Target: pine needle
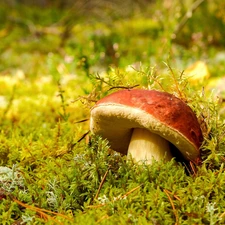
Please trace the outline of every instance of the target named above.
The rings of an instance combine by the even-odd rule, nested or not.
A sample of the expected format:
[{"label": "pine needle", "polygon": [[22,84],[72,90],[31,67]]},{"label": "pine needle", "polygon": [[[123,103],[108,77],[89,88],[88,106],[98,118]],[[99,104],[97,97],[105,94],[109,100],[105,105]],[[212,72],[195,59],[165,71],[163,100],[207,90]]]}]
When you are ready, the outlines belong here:
[{"label": "pine needle", "polygon": [[94,199],[97,199],[99,194],[104,182],[109,171],[110,167],[109,167],[105,173],[102,179],[97,192]]},{"label": "pine needle", "polygon": [[50,219],[57,223],[58,224],[62,225],[64,224],[60,222],[51,216],[45,213],[48,213],[62,217],[68,220],[73,222],[73,220],[65,215],[48,210],[44,209],[43,209],[33,206],[26,204],[14,198],[13,197],[13,201],[25,208],[29,209],[36,212],[40,214],[40,216],[46,220]]},{"label": "pine needle", "polygon": [[[119,196],[115,198],[112,202],[113,203],[119,200],[124,199],[129,195],[138,189],[145,184],[141,184],[139,185],[126,193],[122,196]],[[98,208],[103,206],[107,204],[105,203],[104,203],[97,205],[92,205],[86,207],[88,208]]]},{"label": "pine needle", "polygon": [[169,194],[170,194],[168,190],[165,189],[163,190],[164,192],[167,196],[169,200],[173,210],[176,220],[176,221],[175,225],[179,225],[179,220],[177,211]]}]

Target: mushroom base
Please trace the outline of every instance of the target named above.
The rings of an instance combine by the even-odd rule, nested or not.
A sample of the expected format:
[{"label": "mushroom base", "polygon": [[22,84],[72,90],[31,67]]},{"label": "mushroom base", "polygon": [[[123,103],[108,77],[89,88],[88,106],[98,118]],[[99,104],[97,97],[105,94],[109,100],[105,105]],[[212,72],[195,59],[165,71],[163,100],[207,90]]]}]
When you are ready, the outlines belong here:
[{"label": "mushroom base", "polygon": [[147,164],[151,164],[153,160],[159,161],[161,160],[170,161],[173,157],[170,151],[169,142],[163,138],[156,134],[152,133],[149,130],[137,128],[133,130],[128,150],[128,156],[130,156],[137,162],[146,162]]}]

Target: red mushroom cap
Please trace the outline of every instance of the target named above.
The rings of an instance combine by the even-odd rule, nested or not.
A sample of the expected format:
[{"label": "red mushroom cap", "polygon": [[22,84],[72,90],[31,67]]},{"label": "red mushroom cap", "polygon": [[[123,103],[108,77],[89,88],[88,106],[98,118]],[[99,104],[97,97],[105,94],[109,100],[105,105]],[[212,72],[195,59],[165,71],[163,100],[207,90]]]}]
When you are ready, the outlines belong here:
[{"label": "red mushroom cap", "polygon": [[90,128],[93,133],[98,134],[107,139],[113,150],[126,154],[127,152],[133,129],[136,128],[144,128],[164,138],[173,144],[182,154],[187,160],[195,161],[199,159],[200,153],[199,147],[200,148],[203,138],[200,126],[196,116],[189,106],[186,105],[183,101],[171,94],[154,90],[149,90],[134,89],[130,90],[121,90],[109,95],[98,101],[91,111],[91,115]]}]

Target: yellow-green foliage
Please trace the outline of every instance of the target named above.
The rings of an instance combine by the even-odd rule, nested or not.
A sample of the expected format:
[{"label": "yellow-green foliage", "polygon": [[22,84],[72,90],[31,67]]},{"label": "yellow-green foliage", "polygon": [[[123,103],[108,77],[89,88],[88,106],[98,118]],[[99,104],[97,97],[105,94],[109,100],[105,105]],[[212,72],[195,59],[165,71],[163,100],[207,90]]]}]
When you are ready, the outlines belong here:
[{"label": "yellow-green foliage", "polygon": [[[155,224],[225,224],[225,175],[224,171],[225,151],[225,121],[224,88],[221,84],[224,80],[224,52],[220,50],[224,42],[223,34],[224,30],[223,4],[219,1],[204,1],[192,12],[191,17],[185,17],[187,11],[201,1],[174,1],[160,0],[149,3],[145,1],[114,1],[106,5],[103,0],[90,1],[90,5],[75,1],[71,7],[56,7],[61,1],[43,6],[23,5],[13,1],[8,5],[1,3],[0,12],[0,186],[0,224],[80,224]],[[89,133],[89,117],[90,109],[96,101],[110,93],[125,88],[135,88],[156,89],[169,92],[184,100],[195,112],[200,122],[204,137],[202,148],[202,164],[195,169],[188,164],[174,161],[168,162],[155,162],[151,165],[137,165],[110,149],[107,140]],[[187,20],[182,29],[178,30],[183,18]],[[208,26],[206,20],[217,26]],[[198,65],[203,65],[205,69],[199,69]],[[199,27],[205,28],[200,32]]]}]

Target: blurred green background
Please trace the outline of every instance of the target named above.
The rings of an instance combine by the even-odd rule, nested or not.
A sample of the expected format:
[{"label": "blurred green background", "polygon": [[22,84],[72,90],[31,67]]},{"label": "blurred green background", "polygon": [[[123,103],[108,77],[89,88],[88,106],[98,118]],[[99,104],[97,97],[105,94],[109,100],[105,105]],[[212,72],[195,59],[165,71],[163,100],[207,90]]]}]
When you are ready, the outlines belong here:
[{"label": "blurred green background", "polygon": [[0,47],[1,58],[0,65],[0,71],[17,68],[21,68],[28,77],[49,73],[49,60],[64,60],[73,72],[77,67],[82,66],[93,72],[106,69],[110,66],[123,67],[140,62],[145,65],[158,66],[162,65],[162,61],[170,60],[173,66],[181,70],[199,60],[203,60],[209,68],[212,76],[224,75],[224,62],[225,54],[224,50],[225,20],[224,16],[225,2],[218,0],[205,0],[198,1],[188,0],[184,1],[160,0],[151,1],[143,0],[134,1],[130,0],[118,1],[97,0],[87,1],[8,1],[2,0],[0,6],[0,36],[1,40]]}]

